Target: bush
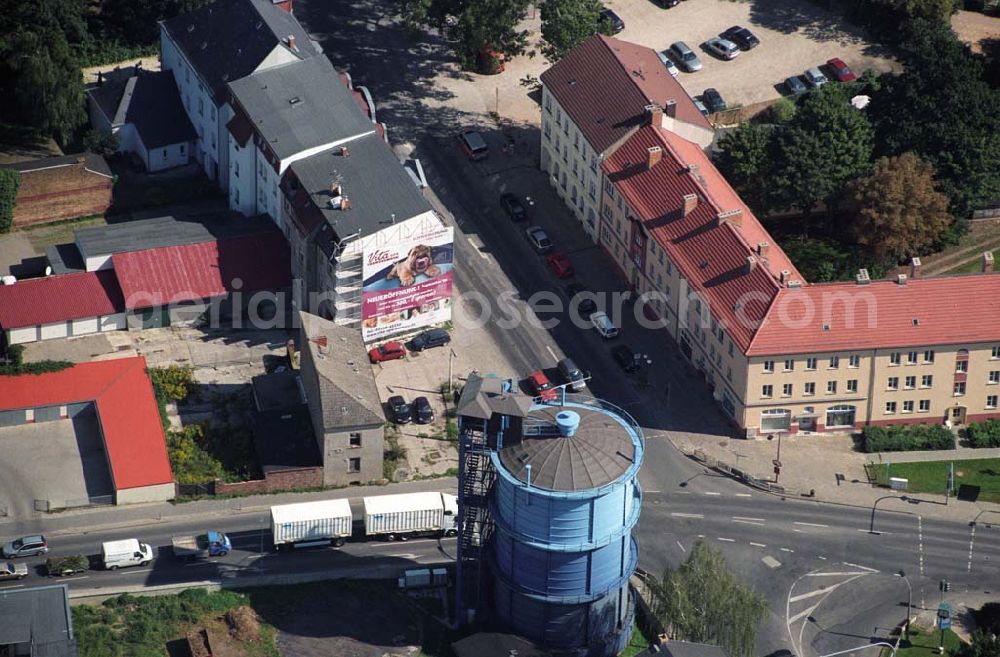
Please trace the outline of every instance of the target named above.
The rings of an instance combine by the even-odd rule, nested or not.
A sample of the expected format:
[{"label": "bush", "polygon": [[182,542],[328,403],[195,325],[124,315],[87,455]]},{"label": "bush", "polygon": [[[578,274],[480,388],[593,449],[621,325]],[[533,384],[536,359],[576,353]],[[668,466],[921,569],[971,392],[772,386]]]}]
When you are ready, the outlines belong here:
[{"label": "bush", "polygon": [[63,361],[45,360],[27,363],[23,361],[24,345],[10,345],[6,351],[6,363],[0,366],[0,376],[15,376],[29,374],[37,375],[52,372],[57,372],[73,366],[73,362]]},{"label": "bush", "polygon": [[922,425],[913,425],[867,426],[862,430],[862,443],[864,451],[868,453],[879,452],[929,450],[946,450],[955,448],[955,438],[951,431],[939,425]]},{"label": "bush", "polygon": [[168,455],[175,480],[180,484],[201,484],[224,478],[226,473],[222,463],[206,450],[202,444],[205,440],[203,427],[199,425],[187,425],[180,431],[168,431],[166,438]]},{"label": "bush", "polygon": [[996,420],[987,420],[989,421],[978,423],[972,423],[968,426],[967,435],[971,446],[975,448],[1000,447],[1000,421]]},{"label": "bush", "polygon": [[150,368],[148,372],[153,384],[157,397],[161,397],[168,401],[181,402],[185,400],[193,387],[193,368],[173,365],[165,368]]},{"label": "bush", "polygon": [[13,224],[13,214],[16,203],[16,198],[20,182],[20,173],[16,171],[8,169],[0,169],[0,233],[5,233],[9,232]]}]

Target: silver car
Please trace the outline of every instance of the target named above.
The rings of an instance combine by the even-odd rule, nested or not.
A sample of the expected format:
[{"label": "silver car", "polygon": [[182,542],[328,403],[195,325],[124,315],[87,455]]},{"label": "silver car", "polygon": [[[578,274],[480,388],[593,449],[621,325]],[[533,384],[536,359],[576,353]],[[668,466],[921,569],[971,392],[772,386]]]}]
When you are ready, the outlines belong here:
[{"label": "silver car", "polygon": [[525,230],[525,235],[529,242],[536,251],[543,254],[549,252],[553,246],[544,229],[538,226],[531,226]]},{"label": "silver car", "polygon": [[817,88],[828,82],[828,80],[818,67],[814,67],[805,71],[804,76],[803,76],[805,80],[810,87]]},{"label": "silver car", "polygon": [[18,580],[26,577],[28,573],[28,567],[24,564],[17,564],[10,562],[0,562],[0,581],[9,580]]},{"label": "silver car", "polygon": [[671,55],[682,69],[688,72],[695,72],[702,69],[702,64],[700,60],[693,50],[683,42],[679,41],[672,44],[669,49]]},{"label": "silver car", "polygon": [[705,47],[711,52],[722,59],[731,60],[737,57],[740,53],[738,46],[733,42],[723,38],[718,37],[714,37],[705,42]]}]

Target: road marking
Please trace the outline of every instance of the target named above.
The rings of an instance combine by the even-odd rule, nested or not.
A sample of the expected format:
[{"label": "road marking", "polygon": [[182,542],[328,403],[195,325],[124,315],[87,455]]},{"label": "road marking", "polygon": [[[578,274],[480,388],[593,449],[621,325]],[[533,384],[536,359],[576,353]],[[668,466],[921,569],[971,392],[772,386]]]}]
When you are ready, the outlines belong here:
[{"label": "road marking", "polygon": [[794,602],[816,596],[821,595],[836,588],[840,584],[828,588],[824,588],[818,589],[813,591],[789,598],[789,602]]},{"label": "road marking", "polygon": [[83,575],[85,576],[61,578],[63,579],[59,580],[63,582],[70,581],[74,581],[79,580],[86,579],[90,577],[89,575]]},{"label": "road marking", "polygon": [[868,574],[865,572],[840,571],[842,572],[822,572],[810,573],[805,576],[809,577],[815,577],[838,576],[854,576]]},{"label": "road marking", "polygon": [[730,538],[718,537],[717,536],[717,540],[725,542],[735,542],[735,539]]},{"label": "road marking", "polygon": [[756,526],[765,526],[765,522],[756,522],[747,520],[737,519],[733,519],[732,522],[737,523],[746,524]]},{"label": "road marking", "polygon": [[781,562],[774,558],[769,555],[766,556],[761,559],[768,567],[773,569],[777,568],[781,566]]},{"label": "road marking", "polygon": [[751,522],[756,522],[763,523],[767,521],[762,518],[750,517],[733,516],[732,518],[735,520],[739,520]]},{"label": "road marking", "polygon": [[817,558],[821,560],[827,560],[827,557],[821,555],[817,557]]},{"label": "road marking", "polygon": [[748,498],[752,497],[752,495],[748,493],[736,493],[735,496],[738,497],[744,497]]},{"label": "road marking", "polygon": [[796,521],[792,524],[803,526],[818,527],[823,528],[827,528],[830,526],[825,524],[816,523],[802,522]]},{"label": "road marking", "polygon": [[878,530],[874,531],[870,531],[869,529],[857,528],[857,531],[867,533],[878,535],[890,535],[894,532],[887,532]]},{"label": "road marking", "polygon": [[917,517],[918,521],[918,542],[919,564],[919,572],[922,577],[924,573],[924,556],[923,552],[922,529],[922,517],[918,515]]},{"label": "road marking", "polygon": [[972,562],[973,557],[974,543],[976,526],[977,525],[973,524],[971,531],[969,546],[969,552],[968,561],[967,572],[971,572]]},{"label": "road marking", "polygon": [[860,569],[869,572],[880,572],[876,569],[867,567],[856,564],[849,562],[842,562],[844,565]]},{"label": "road marking", "polygon": [[123,575],[128,575],[132,574],[149,572],[153,569],[149,568],[143,568],[139,569],[130,569],[118,570],[116,574]]},{"label": "road marking", "polygon": [[679,540],[676,540],[677,544],[682,551],[682,552],[686,553],[686,550],[683,545]]},{"label": "road marking", "polygon": [[694,514],[686,513],[672,512],[670,516],[685,518],[691,518],[700,519],[704,517],[702,514]]},{"label": "road marking", "polygon": [[704,493],[705,495],[716,496],[720,496],[721,494],[720,492],[710,491],[705,491]]},{"label": "road marking", "polygon": [[546,345],[546,349],[551,356],[553,360],[559,360],[551,347],[552,346]]},{"label": "road marking", "polygon": [[401,558],[408,559],[417,559],[420,555],[413,553],[391,553],[384,556]]},{"label": "road marking", "polygon": [[788,622],[793,623],[799,619],[807,616],[811,615],[814,610],[819,606],[818,602],[817,604],[791,617]]},{"label": "road marking", "polygon": [[793,529],[793,532],[798,533],[805,533],[804,530],[798,529]]},{"label": "road marking", "polygon": [[753,542],[748,543],[752,546],[763,548],[766,548],[766,544],[759,543]]},{"label": "road marking", "polygon": [[781,547],[780,550],[785,552],[792,553],[794,552],[794,550],[786,547]]},{"label": "road marking", "polygon": [[27,585],[23,584],[16,584],[18,585],[13,585],[0,587],[0,590],[8,590],[20,588],[23,588]]}]

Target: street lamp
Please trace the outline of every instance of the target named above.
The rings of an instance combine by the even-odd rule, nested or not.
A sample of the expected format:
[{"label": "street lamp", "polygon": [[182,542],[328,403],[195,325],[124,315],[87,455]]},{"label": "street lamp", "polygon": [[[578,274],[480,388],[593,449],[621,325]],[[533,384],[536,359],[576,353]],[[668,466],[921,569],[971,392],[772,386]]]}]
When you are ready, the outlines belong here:
[{"label": "street lamp", "polygon": [[891,657],[895,657],[896,653],[896,648],[894,645],[887,642],[882,641],[868,644],[845,650],[835,652],[820,656],[821,657],[832,657],[866,649],[876,646],[888,647],[891,652]]},{"label": "street lamp", "polygon": [[907,613],[905,623],[905,638],[909,643],[910,637],[910,623],[912,604],[912,587],[904,571],[900,570],[893,575],[900,578],[907,584],[908,591],[907,608]]},{"label": "street lamp", "polygon": [[[776,432],[778,440],[777,445],[777,452],[776,457],[773,461],[774,471],[774,483],[778,484],[778,479],[781,468],[780,452],[782,432]],[[774,434],[770,434],[767,440],[773,440]]]},{"label": "street lamp", "polygon": [[875,514],[877,505],[881,500],[892,498],[896,498],[906,502],[907,496],[886,495],[876,499],[873,505],[871,515],[869,533],[872,534],[876,534],[874,527]]}]

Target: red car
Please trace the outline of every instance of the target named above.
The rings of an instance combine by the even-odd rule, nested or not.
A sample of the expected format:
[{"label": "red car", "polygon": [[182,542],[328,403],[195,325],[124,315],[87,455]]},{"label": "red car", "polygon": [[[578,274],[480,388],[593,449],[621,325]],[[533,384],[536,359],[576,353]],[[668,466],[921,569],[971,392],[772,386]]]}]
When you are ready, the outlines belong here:
[{"label": "red car", "polygon": [[556,252],[549,255],[546,258],[549,267],[557,278],[564,279],[573,277],[575,273],[573,266],[567,257],[560,253]]},{"label": "red car", "polygon": [[550,381],[542,371],[538,370],[531,374],[528,378],[528,384],[535,395],[539,397],[544,401],[554,401],[557,397],[557,393]]},{"label": "red car", "polygon": [[380,346],[374,348],[369,351],[369,358],[372,363],[378,363],[403,358],[406,354],[406,349],[400,342],[388,342]]},{"label": "red car", "polygon": [[848,82],[856,80],[858,78],[841,58],[834,58],[827,61],[827,64],[830,69],[833,78],[840,82]]}]

